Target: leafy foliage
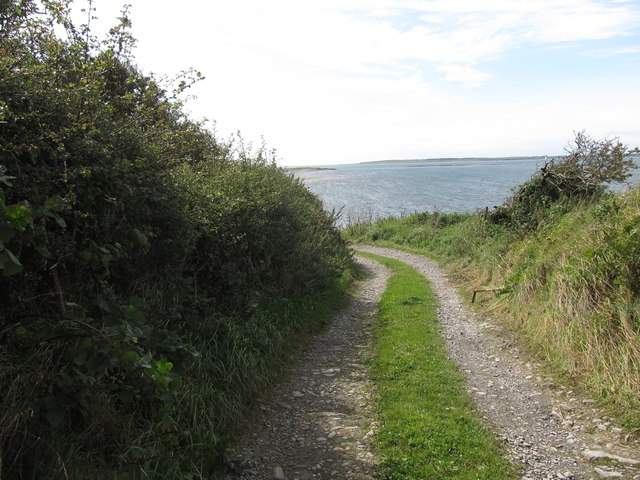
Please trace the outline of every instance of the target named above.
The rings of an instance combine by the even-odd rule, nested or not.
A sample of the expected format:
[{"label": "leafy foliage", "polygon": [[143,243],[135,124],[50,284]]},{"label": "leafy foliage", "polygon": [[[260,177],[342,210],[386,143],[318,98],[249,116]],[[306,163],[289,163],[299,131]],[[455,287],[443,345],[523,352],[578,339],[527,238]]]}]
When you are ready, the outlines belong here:
[{"label": "leafy foliage", "polygon": [[[220,460],[228,433],[223,416],[237,409],[268,376],[265,370],[283,349],[286,337],[311,326],[273,309],[274,303],[293,304],[305,295],[321,300],[350,264],[350,254],[320,202],[295,179],[275,166],[264,148],[254,152],[218,138],[185,114],[178,96],[201,75],[189,72],[179,78],[173,93],[137,68],[130,53],[134,44],[126,11],[104,42],[92,37],[88,26],[77,27],[69,20],[67,0],[11,0],[0,3],[0,298],[0,382],[4,395],[0,402],[0,478],[89,478],[97,467],[111,476],[183,478],[181,473],[204,476]],[[224,383],[224,372],[211,375],[218,383],[206,383],[200,372],[231,362],[239,350],[249,359],[235,384]],[[224,397],[235,397],[233,408],[224,406]],[[211,399],[207,405],[197,401],[194,394]]]},{"label": "leafy foliage", "polygon": [[489,219],[496,223],[501,223],[517,229],[531,230],[536,228],[554,205],[560,206],[564,203],[596,198],[604,192],[608,183],[625,181],[631,174],[630,170],[636,166],[630,155],[633,151],[616,139],[594,140],[583,132],[579,132],[567,149],[567,155],[549,162],[528,181],[519,187],[510,199],[490,213]]}]

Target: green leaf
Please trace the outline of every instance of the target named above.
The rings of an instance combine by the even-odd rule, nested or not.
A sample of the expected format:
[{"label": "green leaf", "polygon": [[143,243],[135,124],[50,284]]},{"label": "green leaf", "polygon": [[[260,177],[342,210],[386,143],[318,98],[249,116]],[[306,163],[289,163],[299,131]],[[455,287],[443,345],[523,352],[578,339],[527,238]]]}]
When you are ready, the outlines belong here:
[{"label": "green leaf", "polygon": [[49,210],[59,211],[60,210],[64,209],[66,206],[66,202],[58,195],[54,195],[56,196],[49,197],[46,201],[44,207]]},{"label": "green leaf", "polygon": [[48,217],[53,218],[56,223],[62,228],[66,228],[66,223],[63,218],[56,214],[46,209],[42,211],[43,214]]},{"label": "green leaf", "polygon": [[6,208],[6,214],[11,223],[15,229],[21,232],[25,230],[27,225],[31,222],[33,217],[31,208],[23,205],[11,205]]},{"label": "green leaf", "polygon": [[133,363],[137,362],[140,358],[140,357],[136,352],[131,350],[126,350],[123,354],[122,358],[124,362],[133,364]]},{"label": "green leaf", "polygon": [[125,308],[125,318],[135,324],[139,324],[144,323],[144,314],[137,309],[134,305],[130,305]]},{"label": "green leaf", "polygon": [[163,374],[167,374],[171,371],[173,367],[173,363],[167,360],[166,358],[163,358],[157,362],[156,365],[156,369],[159,373]]},{"label": "green leaf", "polygon": [[5,248],[0,254],[0,268],[2,271],[3,276],[10,276],[15,274],[21,271],[23,267],[19,261],[11,251]]},{"label": "green leaf", "polygon": [[132,233],[133,233],[134,237],[138,243],[142,246],[146,248],[150,248],[150,244],[148,238],[141,232],[137,229],[133,229]]},{"label": "green leaf", "polygon": [[135,308],[140,309],[143,307],[143,303],[141,298],[135,295],[130,297],[129,304],[135,307]]},{"label": "green leaf", "polygon": [[58,225],[62,228],[66,228],[66,222],[60,216],[56,215],[55,214],[54,219]]},{"label": "green leaf", "polygon": [[139,332],[141,333],[140,329],[133,327],[129,324],[127,324],[125,330],[125,338],[129,341],[135,344],[138,343],[138,340],[140,336]]},{"label": "green leaf", "polygon": [[12,184],[8,181],[11,179],[17,178],[16,177],[5,175],[5,174],[7,170],[5,166],[0,164],[0,182],[1,182],[8,186],[12,186]]},{"label": "green leaf", "polygon": [[143,367],[146,368],[150,368],[151,366],[152,357],[150,353],[146,353],[144,356],[140,357],[138,364]]}]

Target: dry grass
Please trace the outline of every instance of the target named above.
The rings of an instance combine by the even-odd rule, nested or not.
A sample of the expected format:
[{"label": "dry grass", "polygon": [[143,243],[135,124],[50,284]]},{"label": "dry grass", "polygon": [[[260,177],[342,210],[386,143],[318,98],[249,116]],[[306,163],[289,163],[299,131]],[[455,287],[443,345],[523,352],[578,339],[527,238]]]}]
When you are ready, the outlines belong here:
[{"label": "dry grass", "polygon": [[[492,313],[511,329],[517,331],[522,339],[550,370],[596,399],[618,417],[629,428],[640,429],[640,191],[635,189],[623,194],[606,197],[595,203],[577,205],[565,212],[548,218],[536,231],[520,237],[502,230],[483,227],[481,215],[461,217],[443,227],[437,227],[428,214],[395,221],[384,220],[384,229],[374,223],[368,231],[385,234],[377,241],[358,230],[359,240],[418,250],[443,261],[467,291],[483,288],[504,287],[504,293],[479,295],[477,301],[481,308]],[[432,237],[428,239],[411,231],[426,228]]]}]

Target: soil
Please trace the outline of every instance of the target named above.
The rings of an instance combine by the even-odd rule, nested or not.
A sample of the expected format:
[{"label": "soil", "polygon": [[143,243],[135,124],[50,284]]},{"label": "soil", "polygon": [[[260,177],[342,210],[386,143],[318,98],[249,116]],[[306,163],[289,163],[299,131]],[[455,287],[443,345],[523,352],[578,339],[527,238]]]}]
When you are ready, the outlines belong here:
[{"label": "soil", "polygon": [[[601,414],[591,399],[584,398],[540,372],[540,366],[530,359],[511,334],[491,319],[468,310],[447,277],[436,263],[424,257],[394,250],[366,246],[356,248],[400,260],[412,266],[429,280],[439,303],[438,315],[451,357],[465,375],[468,393],[475,403],[479,415],[504,443],[505,453],[521,468],[520,479],[525,480],[618,478],[640,480],[640,443],[636,437],[620,428],[614,419]],[[309,344],[288,379],[259,403],[253,433],[240,442],[233,453],[237,471],[229,479],[374,479],[376,459],[371,440],[377,430],[373,408],[374,393],[366,363],[373,353],[371,325],[378,301],[385,288],[390,273],[376,262],[358,257],[369,276],[358,285],[357,294],[347,309],[339,314],[331,325]]]}]

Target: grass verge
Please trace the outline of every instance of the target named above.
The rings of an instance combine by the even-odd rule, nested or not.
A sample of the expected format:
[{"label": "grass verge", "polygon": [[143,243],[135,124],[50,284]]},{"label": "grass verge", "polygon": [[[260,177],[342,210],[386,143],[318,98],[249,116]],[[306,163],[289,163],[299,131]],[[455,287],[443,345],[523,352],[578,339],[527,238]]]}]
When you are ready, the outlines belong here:
[{"label": "grass verge", "polygon": [[640,431],[640,279],[640,191],[637,187],[619,194],[608,194],[588,202],[557,203],[547,212],[536,230],[523,232],[490,222],[483,213],[469,214],[422,213],[399,219],[388,218],[375,223],[356,225],[342,232],[347,241],[395,248],[428,255],[442,263],[462,288],[462,295],[468,298],[474,290],[498,288],[499,294],[484,293],[476,298],[476,306],[516,333],[530,353],[560,382],[592,399],[629,431]]},{"label": "grass verge", "polygon": [[463,379],[456,366],[447,356],[439,325],[436,320],[436,301],[429,287],[427,280],[406,264],[385,257],[359,252],[363,256],[372,258],[395,271],[380,304],[380,310],[375,323],[375,333],[377,354],[373,364],[374,381],[378,392],[377,410],[381,426],[374,443],[380,455],[379,477],[385,479],[487,479],[496,480],[517,478],[514,467],[505,459],[493,434],[477,417],[474,408],[464,390]]},{"label": "grass verge", "polygon": [[[174,407],[178,425],[186,426],[191,434],[188,442],[183,442],[182,449],[174,448],[176,462],[194,460],[205,467],[196,478],[208,478],[221,470],[227,454],[227,449],[251,427],[254,420],[250,415],[256,401],[292,367],[292,359],[297,358],[313,336],[325,327],[341,309],[345,308],[353,294],[353,282],[360,274],[355,270],[345,270],[324,292],[313,295],[300,295],[294,298],[275,300],[263,306],[248,319],[229,317],[205,325],[211,329],[209,342],[197,344],[202,353],[192,369],[193,374],[185,381],[184,394]],[[167,474],[166,478],[181,478]]]}]

